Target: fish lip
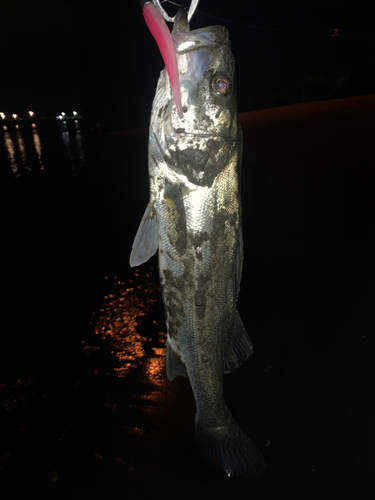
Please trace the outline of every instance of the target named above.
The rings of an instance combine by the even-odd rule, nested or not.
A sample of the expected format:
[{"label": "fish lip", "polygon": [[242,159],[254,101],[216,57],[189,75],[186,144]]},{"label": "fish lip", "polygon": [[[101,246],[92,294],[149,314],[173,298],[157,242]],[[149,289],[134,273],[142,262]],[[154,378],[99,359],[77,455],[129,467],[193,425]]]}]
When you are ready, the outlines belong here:
[{"label": "fish lip", "polygon": [[209,134],[190,132],[178,132],[176,129],[176,135],[177,133],[179,137],[191,136],[199,138],[200,137],[204,138],[208,137],[211,138],[224,139],[225,137],[224,135],[216,134]]}]

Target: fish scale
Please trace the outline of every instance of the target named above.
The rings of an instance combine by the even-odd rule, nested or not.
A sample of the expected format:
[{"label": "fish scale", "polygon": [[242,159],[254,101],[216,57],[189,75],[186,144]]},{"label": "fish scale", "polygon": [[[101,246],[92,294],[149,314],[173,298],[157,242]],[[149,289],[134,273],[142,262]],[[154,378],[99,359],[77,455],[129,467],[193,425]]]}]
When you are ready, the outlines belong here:
[{"label": "fish scale", "polygon": [[201,457],[207,466],[231,477],[253,478],[265,469],[264,458],[254,443],[239,427],[226,406],[223,393],[223,375],[235,369],[252,354],[253,348],[237,310],[237,303],[243,258],[239,177],[242,155],[242,135],[237,114],[233,59],[226,27],[212,26],[190,32],[182,11],[175,23],[174,36],[179,74],[183,117],[175,105],[166,69],[161,72],[152,108],[149,138],[150,201],[135,239],[130,260],[131,265],[140,265],[159,249],[159,273],[167,325],[166,358],[167,376],[171,380],[180,375],[189,377],[196,404],[196,444]]}]

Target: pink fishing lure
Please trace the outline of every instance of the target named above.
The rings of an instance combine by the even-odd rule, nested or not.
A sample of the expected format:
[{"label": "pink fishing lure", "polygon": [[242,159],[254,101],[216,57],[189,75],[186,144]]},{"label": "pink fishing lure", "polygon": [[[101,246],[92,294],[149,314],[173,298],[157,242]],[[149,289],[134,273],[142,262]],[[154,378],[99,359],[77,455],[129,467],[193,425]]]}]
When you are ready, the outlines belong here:
[{"label": "pink fishing lure", "polygon": [[149,2],[144,5],[143,10],[143,15],[146,23],[158,46],[164,61],[168,74],[174,98],[178,113],[181,119],[183,116],[178,69],[176,51],[170,32],[158,8],[153,3]]}]

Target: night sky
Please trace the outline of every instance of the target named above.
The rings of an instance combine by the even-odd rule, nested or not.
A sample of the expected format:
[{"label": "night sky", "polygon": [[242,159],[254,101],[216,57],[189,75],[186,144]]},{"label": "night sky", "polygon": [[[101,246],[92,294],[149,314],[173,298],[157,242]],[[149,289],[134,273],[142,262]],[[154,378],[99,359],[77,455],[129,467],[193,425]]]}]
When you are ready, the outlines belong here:
[{"label": "night sky", "polygon": [[[139,2],[135,0],[120,1],[110,0],[99,4],[83,0],[57,1],[35,0],[34,2],[16,1],[2,3],[0,10],[0,69],[0,112],[21,114],[30,109],[42,115],[53,115],[64,111],[79,110],[91,121],[98,121],[108,129],[146,126],[158,75],[163,66],[158,50],[144,23]],[[283,95],[293,91],[305,79],[317,77],[333,80],[348,77],[354,72],[375,66],[373,48],[375,40],[374,23],[374,2],[363,0],[355,3],[349,0],[328,2],[310,0],[302,3],[295,0],[257,2],[201,0],[191,25],[192,29],[211,24],[224,24],[229,28],[237,67],[238,103],[240,112],[262,109],[272,104],[272,96]],[[339,37],[329,36],[335,28],[339,30]],[[167,9],[173,16],[176,7],[168,5]]]},{"label": "night sky", "polygon": [[1,45],[0,62],[1,71],[0,88],[0,106],[5,113],[24,113],[25,108],[44,114],[57,114],[62,110],[81,106],[80,89],[78,74],[78,68],[72,20],[72,12],[69,5],[63,5],[52,8],[31,10],[24,9],[17,13],[0,16],[0,41]]}]

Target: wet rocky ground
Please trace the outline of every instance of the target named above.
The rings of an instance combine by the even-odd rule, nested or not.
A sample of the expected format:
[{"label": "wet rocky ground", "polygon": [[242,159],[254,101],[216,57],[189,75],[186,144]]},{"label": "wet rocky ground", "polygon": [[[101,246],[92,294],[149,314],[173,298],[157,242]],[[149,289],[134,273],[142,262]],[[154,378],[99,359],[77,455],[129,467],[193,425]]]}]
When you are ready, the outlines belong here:
[{"label": "wet rocky ground", "polygon": [[212,476],[202,466],[194,451],[194,400],[185,378],[169,383],[165,376],[164,345],[166,332],[157,277],[156,259],[132,273],[127,263],[131,242],[147,202],[146,131],[86,137],[87,167],[75,179],[47,172],[9,180],[2,187],[1,217],[4,254],[1,271],[0,485],[2,498],[95,499],[146,498],[157,495],[173,499],[237,498],[302,500],[374,498],[375,488],[373,465],[375,460],[374,335],[375,306],[373,257],[374,223],[372,138],[375,131],[369,115],[375,101],[368,98],[331,103],[318,103],[250,114],[242,119],[246,138],[242,185],[244,217],[245,263],[239,302],[240,313],[256,349],[253,356],[236,372],[225,377],[225,392],[229,409],[266,456],[268,471],[256,482],[245,482]]}]

